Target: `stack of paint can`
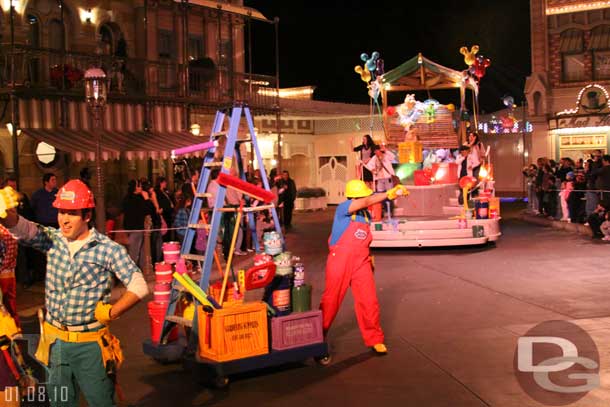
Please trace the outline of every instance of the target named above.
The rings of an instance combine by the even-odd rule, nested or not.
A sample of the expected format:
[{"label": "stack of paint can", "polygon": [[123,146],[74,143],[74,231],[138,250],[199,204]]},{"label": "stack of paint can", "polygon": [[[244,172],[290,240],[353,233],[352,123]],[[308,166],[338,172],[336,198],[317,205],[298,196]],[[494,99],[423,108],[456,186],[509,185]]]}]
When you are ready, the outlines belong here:
[{"label": "stack of paint can", "polygon": [[[153,294],[153,301],[148,302],[148,308],[150,320],[151,334],[152,342],[159,343],[166,311],[170,300],[173,269],[172,264],[167,262],[160,262],[155,264],[155,282]],[[175,341],[178,337],[177,325],[170,333],[167,340],[170,342]]]},{"label": "stack of paint can", "polygon": [[153,294],[154,296],[154,301],[161,302],[169,302],[170,297],[171,285],[173,277],[172,276],[173,271],[172,268],[172,264],[167,263],[163,262],[155,263],[155,285]]}]

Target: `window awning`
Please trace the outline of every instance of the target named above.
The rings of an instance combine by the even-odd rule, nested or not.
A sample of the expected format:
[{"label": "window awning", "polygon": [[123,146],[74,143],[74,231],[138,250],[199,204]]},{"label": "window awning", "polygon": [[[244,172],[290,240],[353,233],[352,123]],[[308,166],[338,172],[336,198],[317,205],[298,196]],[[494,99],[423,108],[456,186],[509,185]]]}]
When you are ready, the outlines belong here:
[{"label": "window awning", "polygon": [[582,53],[584,48],[583,43],[583,32],[580,30],[569,30],[561,33],[560,42],[560,53]]},{"label": "window awning", "polygon": [[605,25],[594,28],[592,32],[589,49],[594,50],[606,50],[610,49],[610,25]]},{"label": "window awning", "polygon": [[[188,3],[191,4],[213,9],[219,10],[225,12],[236,14],[270,23],[274,22],[268,19],[259,11],[249,7],[242,6],[221,2],[210,0],[188,0]],[[178,3],[182,3],[182,0],[173,0]]]},{"label": "window awning", "polygon": [[[171,150],[204,142],[204,137],[197,137],[187,132],[145,132],[141,131],[135,132],[124,132],[103,130],[101,143],[103,160],[116,159],[123,157],[130,160],[151,158],[156,159],[170,159]],[[77,131],[63,128],[53,129],[40,129],[26,128],[21,131],[40,142],[45,142],[62,151],[72,153],[74,161],[95,160],[96,136],[94,132],[81,130]],[[192,155],[201,156],[206,152],[201,151]]]}]

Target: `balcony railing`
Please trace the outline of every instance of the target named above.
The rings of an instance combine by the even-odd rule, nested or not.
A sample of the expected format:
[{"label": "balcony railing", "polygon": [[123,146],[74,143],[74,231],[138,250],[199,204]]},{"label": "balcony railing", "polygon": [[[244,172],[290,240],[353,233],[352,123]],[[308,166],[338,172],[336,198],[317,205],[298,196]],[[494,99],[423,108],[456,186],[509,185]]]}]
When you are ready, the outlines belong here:
[{"label": "balcony railing", "polygon": [[278,99],[273,92],[263,90],[275,90],[275,77],[227,71],[221,67],[212,69],[198,67],[167,61],[156,61],[70,52],[62,53],[56,50],[46,49],[36,49],[17,45],[12,53],[9,46],[3,45],[0,50],[0,89],[14,87],[23,90],[35,90],[39,95],[52,94],[60,94],[77,97],[84,96],[83,72],[92,67],[101,67],[106,73],[110,82],[110,97],[141,99],[169,99],[211,105],[223,105],[236,101],[244,101],[254,108],[273,111],[278,105]]}]

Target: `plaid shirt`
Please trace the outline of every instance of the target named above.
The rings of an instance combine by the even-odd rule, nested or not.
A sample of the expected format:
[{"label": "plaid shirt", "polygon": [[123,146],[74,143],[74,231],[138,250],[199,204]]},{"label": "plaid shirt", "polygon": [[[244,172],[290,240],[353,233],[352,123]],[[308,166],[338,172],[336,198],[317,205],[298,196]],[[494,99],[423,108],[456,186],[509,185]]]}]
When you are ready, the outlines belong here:
[{"label": "plaid shirt", "polygon": [[4,227],[0,225],[0,279],[4,271],[8,273],[13,272],[16,266],[18,245],[17,241],[8,230]]},{"label": "plaid shirt", "polygon": [[[190,208],[182,208],[178,210],[174,219],[173,226],[175,228],[186,228],[188,225],[188,221],[190,214]],[[180,229],[175,231],[177,236],[181,240],[183,239],[187,229]]]},{"label": "plaid shirt", "polygon": [[125,248],[94,229],[90,230],[88,242],[71,257],[68,247],[68,242],[59,229],[38,225],[38,232],[34,238],[22,242],[47,254],[47,270],[45,287],[46,295],[47,320],[52,319],[67,326],[88,324],[96,321],[94,314],[97,301],[109,302],[111,291],[113,274],[127,287],[134,273],[141,272],[129,256]]}]

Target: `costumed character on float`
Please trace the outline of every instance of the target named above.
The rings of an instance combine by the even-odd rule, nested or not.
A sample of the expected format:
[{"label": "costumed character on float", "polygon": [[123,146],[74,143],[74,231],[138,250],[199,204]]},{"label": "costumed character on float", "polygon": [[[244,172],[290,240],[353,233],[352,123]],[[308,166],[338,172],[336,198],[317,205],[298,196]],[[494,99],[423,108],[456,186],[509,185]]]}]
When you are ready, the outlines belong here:
[{"label": "costumed character on float", "polygon": [[387,353],[387,348],[384,343],[384,335],[380,325],[379,309],[369,248],[372,238],[370,227],[371,216],[366,208],[388,199],[393,200],[409,194],[407,188],[400,184],[383,193],[375,194],[362,180],[351,180],[346,185],[345,195],[348,199],[337,206],[329,242],[329,255],[327,261],[325,275],[325,287],[321,300],[320,308],[323,313],[323,327],[325,335],[329,330],[347,291],[348,287],[352,288],[357,319],[365,345],[372,348],[375,353],[382,355]]}]

